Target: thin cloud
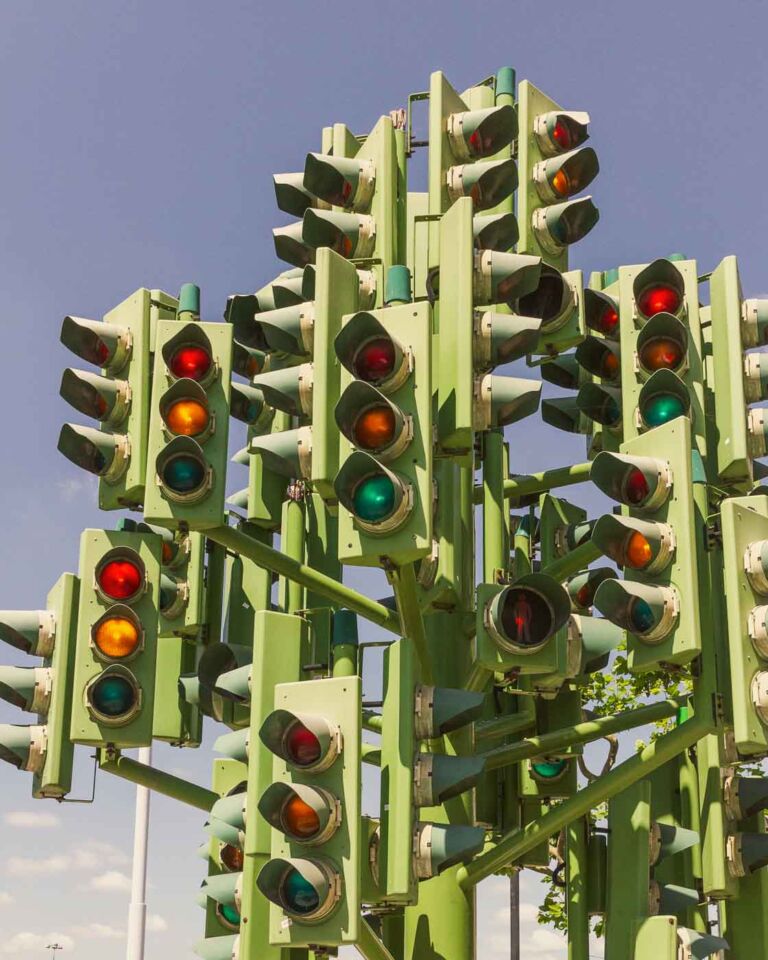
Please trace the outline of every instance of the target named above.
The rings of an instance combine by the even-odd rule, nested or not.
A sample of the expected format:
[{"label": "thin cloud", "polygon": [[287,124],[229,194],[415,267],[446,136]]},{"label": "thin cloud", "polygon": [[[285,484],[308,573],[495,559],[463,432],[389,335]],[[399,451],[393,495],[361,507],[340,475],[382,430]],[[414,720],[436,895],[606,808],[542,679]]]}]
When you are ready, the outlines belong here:
[{"label": "thin cloud", "polygon": [[0,891],[0,906],[8,905],[15,902],[15,898],[10,894],[4,891]]},{"label": "thin cloud", "polygon": [[15,954],[34,953],[40,955],[51,943],[57,943],[62,948],[62,952],[70,952],[74,950],[75,942],[70,936],[56,932],[44,934],[38,934],[30,932],[19,932],[4,942],[0,950],[4,954]]},{"label": "thin cloud", "polygon": [[156,933],[168,931],[168,924],[164,917],[157,914],[148,914],[146,921],[146,928],[148,932]]},{"label": "thin cloud", "polygon": [[54,854],[46,858],[28,857],[10,857],[6,863],[6,873],[15,876],[32,876],[61,873],[78,870],[93,870],[107,866],[121,866],[129,862],[127,855],[121,850],[111,844],[98,841],[88,841],[79,847],[72,848],[69,852]]},{"label": "thin cloud", "polygon": [[91,878],[87,885],[87,889],[103,892],[121,892],[130,891],[131,887],[131,881],[130,877],[123,873],[118,871],[109,871]]},{"label": "thin cloud", "polygon": [[93,922],[86,925],[70,927],[70,931],[74,936],[86,939],[124,939],[126,935],[124,931],[99,922]]},{"label": "thin cloud", "polygon": [[61,823],[60,819],[56,814],[45,811],[12,811],[5,814],[3,818],[5,824],[13,827],[25,829],[50,828],[58,827]]}]

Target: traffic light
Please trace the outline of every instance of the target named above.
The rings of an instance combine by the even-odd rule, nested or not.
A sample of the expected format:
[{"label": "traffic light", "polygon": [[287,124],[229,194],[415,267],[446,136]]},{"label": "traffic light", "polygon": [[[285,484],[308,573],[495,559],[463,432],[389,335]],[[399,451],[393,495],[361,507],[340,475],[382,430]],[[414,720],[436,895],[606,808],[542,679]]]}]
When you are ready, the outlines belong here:
[{"label": "traffic light", "polygon": [[173,528],[206,529],[224,524],[224,511],[232,356],[232,327],[226,324],[200,323],[199,318],[199,288],[192,284],[182,286],[176,320],[160,320],[156,329],[155,360],[150,419],[146,495],[144,509],[146,521]]},{"label": "traffic light", "polygon": [[413,653],[408,640],[399,640],[387,647],[384,657],[381,757],[381,818],[376,856],[376,869],[382,898],[390,903],[414,903],[417,898],[417,882],[437,875],[457,863],[465,862],[481,850],[484,842],[484,828],[458,823],[434,823],[418,819],[420,807],[439,805],[471,788],[479,781],[484,769],[484,761],[479,757],[461,757],[448,753],[431,753],[419,749],[422,743],[462,729],[481,715],[485,698],[482,693],[417,684],[415,677]]},{"label": "traffic light", "polygon": [[518,158],[520,173],[520,187],[518,194],[519,252],[540,256],[559,271],[567,269],[568,247],[583,238],[597,223],[599,213],[590,196],[574,198],[589,185],[600,170],[597,156],[593,148],[582,146],[589,136],[589,115],[585,112],[565,112],[552,100],[527,81],[521,81],[518,94],[518,115],[519,119]]},{"label": "traffic light", "polygon": [[519,298],[514,308],[516,313],[525,316],[539,317],[541,321],[539,338],[529,351],[533,355],[552,356],[580,343],[585,337],[585,303],[582,271],[576,270],[562,273],[548,263],[542,263],[539,284],[535,289]]},{"label": "traffic light", "polygon": [[485,668],[494,672],[528,674],[536,676],[563,672],[565,665],[565,645],[555,642],[555,635],[566,625],[570,612],[570,599],[564,588],[556,581],[543,573],[530,573],[519,578],[509,585],[482,584],[477,587],[477,661]]},{"label": "traffic light", "polygon": [[36,798],[62,798],[71,790],[73,746],[69,738],[69,724],[72,707],[72,680],[76,640],[79,579],[71,574],[63,574],[48,594],[45,611],[0,611],[0,639],[14,648],[32,656],[42,658],[42,667],[0,666],[0,698],[25,711],[37,714],[37,723],[32,725],[0,724],[0,758],[16,767],[33,773],[32,795]]},{"label": "traffic light", "polygon": [[624,506],[623,516],[605,515],[598,520],[591,536],[595,544],[624,571],[624,580],[609,579],[600,584],[594,596],[594,605],[600,613],[627,632],[629,668],[634,671],[661,669],[663,664],[687,664],[701,652],[698,582],[699,532],[694,507],[690,421],[683,416],[621,445],[621,454],[602,452],[594,460],[590,477],[602,492]]},{"label": "traffic light", "polygon": [[513,315],[508,311],[520,297],[536,289],[540,276],[541,264],[538,258],[490,250],[475,250],[473,205],[470,199],[458,199],[442,218],[439,226],[440,256],[438,298],[440,341],[437,422],[438,443],[445,454],[467,459],[472,451],[474,432],[508,425],[534,413],[538,408],[541,385],[539,381],[494,375],[491,371],[499,364],[518,359],[530,351],[537,340],[541,323],[536,315]]},{"label": "traffic light", "polygon": [[200,903],[206,910],[205,939],[195,945],[195,953],[206,960],[237,960],[240,955],[239,940],[241,925],[241,896],[244,859],[242,839],[237,830],[218,817],[218,812],[226,816],[244,806],[248,770],[246,764],[230,759],[216,759],[213,766],[212,790],[222,798],[213,805],[207,828],[211,838],[201,849],[201,854],[208,863],[208,874],[201,886]]},{"label": "traffic light", "polygon": [[[514,94],[514,81],[511,90],[497,84],[495,99],[493,90],[486,86],[476,86],[460,96],[439,70],[430,76],[428,186],[430,215],[444,214],[452,204],[461,198],[471,198],[476,211],[494,208],[511,196],[517,185],[517,170],[509,149],[516,138],[518,129],[516,110],[512,104],[494,100],[511,99],[503,94]],[[438,250],[430,251],[430,266],[438,262]]]},{"label": "traffic light", "polygon": [[341,392],[334,414],[341,437],[338,472],[333,483],[339,503],[339,560],[348,563],[378,566],[382,555],[397,563],[416,561],[432,551],[433,501],[432,456],[431,318],[428,303],[410,303],[373,311],[360,312],[347,316],[334,342],[335,353],[342,367]]},{"label": "traffic light", "polygon": [[273,782],[259,799],[259,813],[273,827],[271,857],[257,877],[258,888],[270,902],[270,942],[295,946],[332,945],[357,941],[360,921],[360,858],[361,749],[360,744],[361,688],[358,676],[279,684],[275,689],[275,710],[264,719],[258,736],[274,757]]},{"label": "traffic light", "polygon": [[621,364],[621,391],[624,414],[623,423],[624,440],[628,440],[681,416],[690,418],[696,450],[704,454],[706,425],[703,408],[703,370],[701,324],[699,311],[697,270],[695,261],[659,259],[646,266],[619,267],[619,284]]},{"label": "traffic light", "polygon": [[99,429],[66,423],[59,436],[58,449],[74,463],[99,477],[99,507],[106,510],[140,506],[144,500],[149,412],[151,332],[159,320],[172,316],[177,302],[159,290],[139,289],[98,321],[69,316],[65,317],[61,329],[61,342],[80,358],[100,368],[100,374],[68,368],[63,372],[60,395],[77,410],[99,422]]},{"label": "traffic light", "polygon": [[81,535],[79,572],[81,584],[78,609],[73,702],[70,737],[74,742],[98,746],[112,744],[122,747],[148,746],[152,741],[160,583],[160,539],[153,534],[87,529]]},{"label": "traffic light", "polygon": [[310,193],[336,208],[330,211],[309,208],[303,213],[302,240],[312,248],[328,246],[347,259],[372,258],[381,262],[377,270],[382,281],[387,275],[389,268],[397,262],[397,207],[398,197],[397,134],[391,116],[382,116],[352,156],[324,153],[309,153],[306,158],[303,183]]},{"label": "traffic light", "polygon": [[766,376],[762,352],[745,352],[752,348],[764,346],[768,341],[768,299],[743,299],[736,257],[730,256],[724,259],[712,273],[710,279],[712,359],[712,388],[714,392],[714,416],[716,427],[716,451],[717,473],[720,479],[729,484],[751,484],[755,475],[753,460],[768,453],[768,425],[763,407],[747,407],[766,398]]},{"label": "traffic light", "polygon": [[741,756],[760,756],[768,751],[768,500],[764,495],[722,500],[720,515],[722,536],[723,568],[727,617],[727,633],[735,746]]}]

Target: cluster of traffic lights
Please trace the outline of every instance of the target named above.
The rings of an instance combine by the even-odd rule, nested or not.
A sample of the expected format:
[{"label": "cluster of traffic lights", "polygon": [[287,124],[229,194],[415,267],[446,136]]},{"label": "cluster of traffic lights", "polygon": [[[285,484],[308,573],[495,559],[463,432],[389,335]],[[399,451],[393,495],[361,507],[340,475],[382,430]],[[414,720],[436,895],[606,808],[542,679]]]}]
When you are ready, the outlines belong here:
[{"label": "cluster of traffic lights", "polygon": [[143,632],[141,624],[130,605],[143,595],[146,584],[144,566],[137,553],[127,548],[118,548],[107,554],[95,571],[97,590],[104,599],[112,604],[94,624],[91,633],[93,647],[97,657],[108,666],[88,686],[86,692],[87,701],[94,714],[104,723],[116,725],[129,722],[140,707],[140,691],[134,676],[123,665],[137,655],[143,644]]}]

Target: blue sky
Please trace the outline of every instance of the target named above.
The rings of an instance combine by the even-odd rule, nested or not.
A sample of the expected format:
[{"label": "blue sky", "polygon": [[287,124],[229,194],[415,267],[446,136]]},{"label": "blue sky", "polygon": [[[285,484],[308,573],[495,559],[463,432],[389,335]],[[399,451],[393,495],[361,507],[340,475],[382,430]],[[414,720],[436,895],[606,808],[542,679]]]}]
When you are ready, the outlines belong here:
[{"label": "blue sky", "polygon": [[[80,529],[114,522],[95,508],[95,486],[55,451],[60,423],[74,417],[58,395],[60,372],[73,361],[57,340],[62,315],[99,316],[141,285],[175,291],[189,279],[202,287],[204,318],[219,319],[228,293],[256,289],[278,272],[269,230],[287,220],[274,206],[271,173],[301,169],[305,152],[318,148],[321,127],[340,120],[362,134],[412,92],[427,89],[431,70],[443,69],[459,90],[509,64],[568,108],[589,110],[602,170],[592,189],[602,217],[597,229],[574,250],[571,266],[602,269],[682,251],[709,270],[726,254],[738,253],[746,296],[768,292],[765,241],[766,84],[757,40],[767,34],[768,12],[758,1],[706,6],[689,0],[636,4],[593,2],[394,2],[362,7],[334,4],[122,0],[118,3],[5,0],[0,11],[0,284],[1,296],[0,407],[5,415],[2,499],[5,505],[0,607],[36,608],[62,570],[75,570]],[[54,933],[81,960],[121,955],[126,914],[133,801],[131,786],[101,776],[94,806],[31,803],[28,779],[5,766],[0,775],[0,953],[39,956]],[[186,958],[203,925],[194,900],[203,865],[194,854],[203,834],[200,814],[159,798],[153,801],[148,960]],[[583,459],[583,444],[530,420],[511,431],[513,470],[527,471]],[[502,960],[506,943],[489,919],[504,914],[504,884],[492,883],[480,893],[483,960]],[[157,762],[205,783],[211,767],[208,747],[186,754],[158,749]],[[563,956],[559,938],[536,928],[526,907],[524,957],[551,960]],[[84,750],[75,795],[88,796],[91,770]],[[598,499],[581,490],[573,499],[593,508]],[[243,486],[244,471],[234,467],[231,488]]]}]

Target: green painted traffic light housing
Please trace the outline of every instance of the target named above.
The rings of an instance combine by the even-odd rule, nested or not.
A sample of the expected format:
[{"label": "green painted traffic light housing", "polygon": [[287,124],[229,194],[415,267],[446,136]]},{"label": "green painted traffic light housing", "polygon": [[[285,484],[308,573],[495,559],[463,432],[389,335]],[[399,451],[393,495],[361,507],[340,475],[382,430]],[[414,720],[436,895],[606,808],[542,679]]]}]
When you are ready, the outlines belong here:
[{"label": "green painted traffic light housing", "polygon": [[516,111],[512,105],[506,104],[483,109],[450,114],[447,123],[447,132],[451,149],[457,160],[470,161],[490,157],[511,144],[517,135],[518,128]]},{"label": "green painted traffic light housing", "polygon": [[473,201],[476,210],[485,210],[496,206],[511,195],[517,187],[517,169],[514,159],[502,159],[469,163],[450,167],[447,174],[448,193],[452,202],[464,197],[470,197]]},{"label": "green painted traffic light housing", "polygon": [[316,196],[330,204],[349,210],[359,211],[368,209],[375,189],[376,175],[375,165],[371,159],[337,157],[315,153],[308,153],[306,159],[303,182],[306,189]]}]

